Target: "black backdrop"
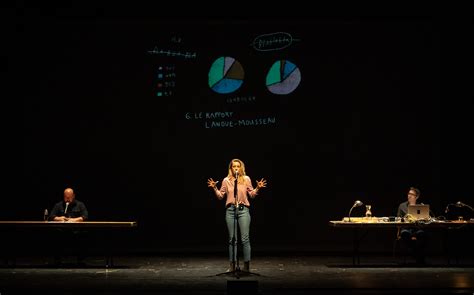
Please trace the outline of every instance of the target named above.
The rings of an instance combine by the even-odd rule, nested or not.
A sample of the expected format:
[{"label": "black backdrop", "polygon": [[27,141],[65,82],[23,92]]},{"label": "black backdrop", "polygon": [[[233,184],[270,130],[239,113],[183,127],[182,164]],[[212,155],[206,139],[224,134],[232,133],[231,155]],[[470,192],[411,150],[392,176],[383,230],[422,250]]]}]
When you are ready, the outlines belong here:
[{"label": "black backdrop", "polygon": [[[327,251],[350,247],[349,236],[328,227],[328,221],[344,218],[356,198],[371,206],[374,216],[392,216],[411,185],[422,190],[421,202],[430,203],[436,216],[443,214],[445,205],[453,200],[440,192],[440,32],[436,22],[429,18],[334,18],[269,16],[241,18],[159,17],[134,18],[112,17],[81,17],[80,13],[63,15],[41,10],[25,11],[16,32],[21,45],[18,66],[27,72],[23,110],[23,196],[6,200],[5,206],[15,209],[0,213],[2,219],[41,219],[43,210],[61,199],[64,188],[70,186],[76,190],[77,198],[86,203],[92,220],[135,220],[139,222],[139,236],[132,241],[124,241],[130,250],[149,251],[225,249],[224,202],[219,202],[205,183],[208,177],[222,181],[231,158],[242,158],[252,181],[265,177],[269,184],[252,203],[251,239],[254,250],[292,250],[301,249]],[[245,72],[244,84],[233,93],[217,94],[208,87],[208,73],[213,62],[220,56],[231,56],[241,63]],[[272,63],[283,59],[292,61],[301,71],[301,84],[289,95],[274,95],[265,87],[265,77]],[[233,112],[232,119],[274,118],[274,122],[266,125],[207,128],[213,119],[195,119],[200,113]],[[282,50],[258,51],[251,44],[257,36],[277,32],[286,32],[295,40]],[[352,214],[362,216],[363,208],[356,208]]]}]

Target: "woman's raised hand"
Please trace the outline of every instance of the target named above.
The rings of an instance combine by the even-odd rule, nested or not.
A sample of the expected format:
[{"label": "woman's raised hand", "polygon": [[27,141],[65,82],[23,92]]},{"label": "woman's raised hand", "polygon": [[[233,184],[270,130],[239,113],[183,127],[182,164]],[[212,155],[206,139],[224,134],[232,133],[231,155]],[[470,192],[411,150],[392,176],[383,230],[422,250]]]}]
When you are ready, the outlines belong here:
[{"label": "woman's raised hand", "polygon": [[208,187],[215,188],[216,188],[216,185],[218,181],[215,181],[211,178],[210,177],[207,181],[208,185]]},{"label": "woman's raised hand", "polygon": [[263,187],[266,187],[266,181],[263,177],[260,181],[257,181],[257,188],[259,189]]}]

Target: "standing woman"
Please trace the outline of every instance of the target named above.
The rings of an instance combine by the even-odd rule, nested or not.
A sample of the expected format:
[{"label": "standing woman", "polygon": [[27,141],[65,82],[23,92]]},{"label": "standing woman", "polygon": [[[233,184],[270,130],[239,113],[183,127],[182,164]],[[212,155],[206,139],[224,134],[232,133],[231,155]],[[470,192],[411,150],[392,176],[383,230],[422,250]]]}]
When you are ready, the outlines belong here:
[{"label": "standing woman", "polygon": [[[250,272],[251,248],[249,236],[249,231],[251,218],[249,209],[250,207],[249,198],[255,198],[261,188],[266,187],[266,180],[262,179],[256,182],[256,188],[253,188],[250,177],[246,175],[244,163],[238,159],[232,159],[228,168],[228,175],[223,180],[220,189],[217,189],[217,182],[210,178],[208,180],[208,186],[213,189],[217,198],[221,201],[226,195],[226,214],[225,218],[229,234],[229,251],[230,269],[227,271],[234,271],[236,266],[237,254],[237,239],[234,235],[237,231],[235,220],[236,217],[240,231],[243,248],[244,266],[243,271]],[[235,197],[235,182],[237,179],[237,193]]]}]

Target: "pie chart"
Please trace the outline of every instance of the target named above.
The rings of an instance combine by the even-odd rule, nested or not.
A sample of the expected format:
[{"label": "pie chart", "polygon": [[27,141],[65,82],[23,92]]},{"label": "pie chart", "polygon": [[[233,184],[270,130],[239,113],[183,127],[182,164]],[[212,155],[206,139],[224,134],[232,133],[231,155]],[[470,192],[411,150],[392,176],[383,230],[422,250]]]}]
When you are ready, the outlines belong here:
[{"label": "pie chart", "polygon": [[243,83],[244,75],[244,71],[242,65],[238,61],[231,57],[220,57],[214,61],[209,71],[208,79],[209,87],[214,91],[221,94],[225,94],[233,92],[240,88]]},{"label": "pie chart", "polygon": [[298,86],[301,80],[301,73],[299,69],[296,65],[291,62],[287,60],[279,60],[274,63],[271,67],[266,77],[266,83],[267,89],[271,92],[275,94],[281,95],[285,95],[290,93],[294,91]]}]

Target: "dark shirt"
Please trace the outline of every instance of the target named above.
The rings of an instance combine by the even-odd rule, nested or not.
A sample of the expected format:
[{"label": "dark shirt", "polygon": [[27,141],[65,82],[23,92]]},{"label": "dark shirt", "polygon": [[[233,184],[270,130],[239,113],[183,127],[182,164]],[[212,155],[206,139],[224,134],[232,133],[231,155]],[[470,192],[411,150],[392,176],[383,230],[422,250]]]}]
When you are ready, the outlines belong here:
[{"label": "dark shirt", "polygon": [[398,208],[397,215],[397,217],[405,217],[406,213],[407,215],[408,207],[408,201],[404,201],[406,202],[401,203]]},{"label": "dark shirt", "polygon": [[56,203],[54,207],[51,212],[49,219],[54,221],[54,217],[59,216],[64,216],[70,218],[72,218],[83,217],[84,221],[88,219],[88,212],[86,207],[83,202],[76,200],[75,200],[69,204],[67,210],[67,212],[65,212],[66,207],[66,203],[63,201]]}]

